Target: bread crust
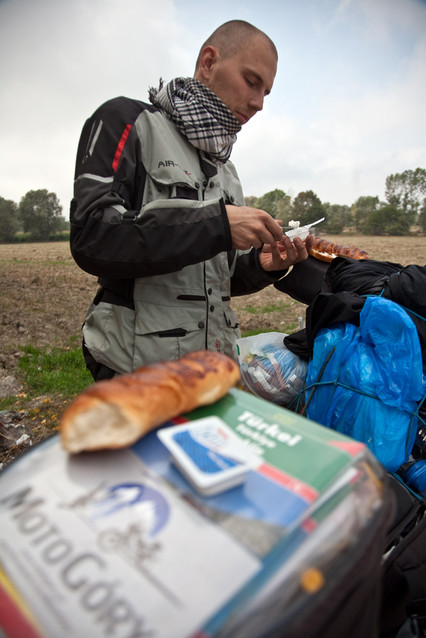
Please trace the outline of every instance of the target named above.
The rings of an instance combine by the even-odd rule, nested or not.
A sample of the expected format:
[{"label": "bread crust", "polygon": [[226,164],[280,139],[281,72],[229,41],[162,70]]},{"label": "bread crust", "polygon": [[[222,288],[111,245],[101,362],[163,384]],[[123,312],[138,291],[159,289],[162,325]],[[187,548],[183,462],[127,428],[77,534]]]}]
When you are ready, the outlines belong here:
[{"label": "bread crust", "polygon": [[100,381],[88,387],[76,398],[64,412],[60,426],[60,436],[62,447],[70,453],[126,447],[168,420],[191,411],[197,407],[213,403],[225,395],[227,391],[240,380],[239,366],[227,356],[217,352],[208,350],[190,353],[175,361],[157,363],[140,368],[133,373],[115,377],[109,380]]},{"label": "bread crust", "polygon": [[346,256],[357,260],[369,258],[368,253],[364,250],[354,246],[353,245],[347,246],[340,245],[326,240],[320,237],[315,237],[309,254],[315,258],[330,263],[335,258],[339,256]]}]

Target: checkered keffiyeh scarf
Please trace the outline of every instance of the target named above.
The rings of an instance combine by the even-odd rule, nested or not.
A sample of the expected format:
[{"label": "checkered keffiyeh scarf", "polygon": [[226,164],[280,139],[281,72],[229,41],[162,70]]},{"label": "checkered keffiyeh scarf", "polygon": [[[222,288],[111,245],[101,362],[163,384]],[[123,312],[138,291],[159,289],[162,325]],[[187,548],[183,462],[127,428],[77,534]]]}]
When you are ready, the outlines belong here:
[{"label": "checkered keffiyeh scarf", "polygon": [[217,163],[224,163],[229,159],[236,136],[241,129],[241,124],[224,103],[209,89],[205,85],[193,78],[176,78],[164,86],[161,79],[159,89],[151,88],[149,92],[150,101],[155,105],[161,107],[181,132],[193,146],[209,154],[212,160]]}]

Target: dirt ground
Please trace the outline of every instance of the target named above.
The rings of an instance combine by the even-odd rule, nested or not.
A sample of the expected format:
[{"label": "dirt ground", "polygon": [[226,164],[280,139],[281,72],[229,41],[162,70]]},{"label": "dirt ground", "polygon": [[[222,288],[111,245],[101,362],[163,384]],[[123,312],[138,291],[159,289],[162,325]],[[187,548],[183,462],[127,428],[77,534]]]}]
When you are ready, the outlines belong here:
[{"label": "dirt ground", "polygon": [[[6,394],[19,396],[25,393],[17,364],[20,356],[19,346],[30,344],[37,347],[52,345],[68,345],[71,337],[80,334],[81,324],[87,307],[97,288],[96,278],[80,270],[71,257],[68,243],[0,245],[0,398]],[[271,287],[259,293],[235,299],[233,305],[240,318],[242,331],[256,330],[289,332],[298,330],[298,317],[304,317],[305,306]],[[368,251],[370,258],[395,262],[405,265],[415,263],[423,265],[426,261],[426,236],[398,237],[341,237],[325,236],[325,238],[340,244],[358,246]],[[55,397],[39,397],[38,402],[27,405],[21,400],[22,410],[15,417],[16,423],[22,424],[24,432],[38,427],[41,438],[57,425],[64,406],[55,402]],[[31,422],[23,424],[23,415],[32,413]],[[7,417],[0,411],[0,426]],[[0,462],[2,431],[0,427]],[[39,426],[44,420],[44,429]]]}]

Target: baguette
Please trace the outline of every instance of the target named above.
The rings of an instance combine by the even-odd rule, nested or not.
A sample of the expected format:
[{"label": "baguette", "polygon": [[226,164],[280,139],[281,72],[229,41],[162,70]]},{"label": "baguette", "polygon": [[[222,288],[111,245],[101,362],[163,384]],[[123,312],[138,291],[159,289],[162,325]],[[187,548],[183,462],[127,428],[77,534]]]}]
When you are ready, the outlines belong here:
[{"label": "baguette", "polygon": [[141,437],[170,419],[193,410],[197,407],[210,404],[221,398],[240,378],[239,366],[227,356],[214,351],[206,351],[190,353],[175,361],[157,363],[139,368],[133,373],[115,377],[109,380],[100,381],[87,388],[76,398],[64,412],[60,426],[60,438],[63,449],[71,453],[75,453],[105,449],[118,449],[132,444]]},{"label": "baguette", "polygon": [[342,256],[350,257],[357,260],[364,259],[368,259],[368,253],[364,250],[354,246],[342,246],[319,237],[315,237],[309,254],[317,259],[330,263],[335,257]]}]

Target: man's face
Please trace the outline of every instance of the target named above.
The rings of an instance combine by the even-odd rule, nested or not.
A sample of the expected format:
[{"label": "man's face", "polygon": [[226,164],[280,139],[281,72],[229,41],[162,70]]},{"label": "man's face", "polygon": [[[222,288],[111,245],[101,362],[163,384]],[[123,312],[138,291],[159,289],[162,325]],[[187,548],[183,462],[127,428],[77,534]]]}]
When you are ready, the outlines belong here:
[{"label": "man's face", "polygon": [[276,73],[277,60],[267,40],[259,34],[250,39],[246,46],[231,57],[224,58],[217,52],[204,67],[196,77],[215,93],[228,107],[243,126],[256,112],[263,108],[264,97],[270,93]]}]

